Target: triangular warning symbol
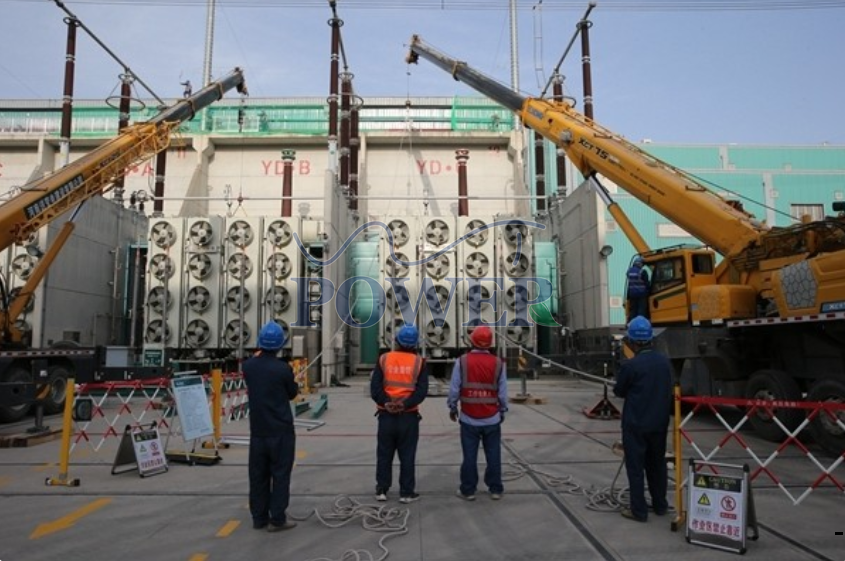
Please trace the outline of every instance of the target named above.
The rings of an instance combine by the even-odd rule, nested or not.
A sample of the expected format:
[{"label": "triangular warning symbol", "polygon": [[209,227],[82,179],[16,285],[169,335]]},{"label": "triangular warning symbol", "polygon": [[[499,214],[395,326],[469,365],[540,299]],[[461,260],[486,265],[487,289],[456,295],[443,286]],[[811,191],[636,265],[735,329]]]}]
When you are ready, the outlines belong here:
[{"label": "triangular warning symbol", "polygon": [[706,506],[710,506],[711,504],[706,494],[702,494],[698,500],[698,504]]},{"label": "triangular warning symbol", "polygon": [[144,453],[148,452],[147,451],[146,447],[143,444],[139,446],[139,448],[140,452]]},{"label": "triangular warning symbol", "polygon": [[701,476],[697,479],[696,484],[696,486],[703,487],[707,487],[707,483],[706,479],[702,476]]}]

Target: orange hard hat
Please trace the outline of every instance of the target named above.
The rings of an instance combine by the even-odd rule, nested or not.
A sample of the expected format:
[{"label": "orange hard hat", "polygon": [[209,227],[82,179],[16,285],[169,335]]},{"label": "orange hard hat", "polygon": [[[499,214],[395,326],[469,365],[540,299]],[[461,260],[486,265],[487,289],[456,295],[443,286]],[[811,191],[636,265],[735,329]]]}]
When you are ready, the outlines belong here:
[{"label": "orange hard hat", "polygon": [[493,334],[490,328],[486,326],[479,326],[474,329],[470,335],[470,340],[473,346],[479,348],[491,348],[493,341]]}]

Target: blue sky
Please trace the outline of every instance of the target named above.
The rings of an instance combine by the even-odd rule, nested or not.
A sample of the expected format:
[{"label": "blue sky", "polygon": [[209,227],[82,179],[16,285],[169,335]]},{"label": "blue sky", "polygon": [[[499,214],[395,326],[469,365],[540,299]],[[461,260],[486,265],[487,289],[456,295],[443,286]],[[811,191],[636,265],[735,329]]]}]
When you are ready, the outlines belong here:
[{"label": "blue sky", "polygon": [[[845,63],[845,2],[758,0],[756,9],[683,9],[688,7],[749,5],[749,1],[600,0],[590,16],[595,120],[634,141],[700,144],[723,143],[804,145],[845,144]],[[425,61],[410,67],[403,62],[410,36],[416,33],[433,46],[506,83],[510,83],[509,19],[506,0],[394,0],[337,0],[345,51],[356,92],[363,97],[471,95],[475,93]],[[236,66],[244,67],[252,97],[324,97],[329,94],[330,10],[327,0],[217,0],[213,74],[220,77]],[[64,4],[162,98],[181,95],[181,80],[201,81],[206,29],[206,0],[69,0]],[[0,0],[0,101],[11,99],[61,99],[65,56],[65,14],[50,0]],[[562,54],[588,3],[550,0],[518,3],[520,87],[526,95],[537,95]],[[76,99],[103,99],[118,92],[121,68],[81,29],[77,38]],[[563,66],[568,94],[582,101],[580,42],[576,42]],[[822,6],[811,9],[783,9],[800,4]]]}]

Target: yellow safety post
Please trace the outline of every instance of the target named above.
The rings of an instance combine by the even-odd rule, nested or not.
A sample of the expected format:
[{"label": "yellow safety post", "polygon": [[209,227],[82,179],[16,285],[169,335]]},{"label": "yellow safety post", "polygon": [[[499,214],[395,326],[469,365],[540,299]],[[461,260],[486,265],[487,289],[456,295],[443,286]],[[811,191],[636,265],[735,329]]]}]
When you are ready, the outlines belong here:
[{"label": "yellow safety post", "polygon": [[69,467],[70,444],[73,427],[73,411],[75,396],[75,378],[68,378],[67,383],[67,389],[63,414],[63,426],[62,439],[60,453],[60,472],[58,478],[47,478],[45,482],[46,486],[64,486],[75,487],[80,485],[79,479],[68,479]]},{"label": "yellow safety post", "polygon": [[682,487],[683,477],[682,442],[680,430],[680,426],[682,421],[681,414],[681,392],[680,385],[675,385],[674,390],[674,417],[673,436],[675,479],[675,505],[676,515],[671,525],[672,531],[677,531],[683,527],[685,523],[686,512],[683,507],[683,491]]},{"label": "yellow safety post", "polygon": [[213,442],[203,442],[203,448],[215,448],[215,442],[219,447],[228,448],[228,443],[220,444],[222,439],[222,428],[221,424],[222,412],[222,394],[223,382],[222,369],[216,368],[211,371],[211,379],[212,399],[210,407],[212,412],[211,416],[213,427]]}]

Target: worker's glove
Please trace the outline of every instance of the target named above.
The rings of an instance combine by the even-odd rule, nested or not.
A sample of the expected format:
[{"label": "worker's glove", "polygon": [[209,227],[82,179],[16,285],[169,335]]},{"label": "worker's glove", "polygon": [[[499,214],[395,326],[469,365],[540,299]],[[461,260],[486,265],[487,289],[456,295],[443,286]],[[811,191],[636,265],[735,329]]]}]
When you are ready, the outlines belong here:
[{"label": "worker's glove", "polygon": [[500,411],[500,424],[504,423],[505,421],[505,411]]},{"label": "worker's glove", "polygon": [[452,422],[457,422],[459,418],[459,415],[457,409],[451,409],[449,413],[449,417]]}]

